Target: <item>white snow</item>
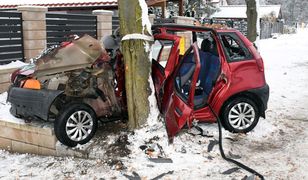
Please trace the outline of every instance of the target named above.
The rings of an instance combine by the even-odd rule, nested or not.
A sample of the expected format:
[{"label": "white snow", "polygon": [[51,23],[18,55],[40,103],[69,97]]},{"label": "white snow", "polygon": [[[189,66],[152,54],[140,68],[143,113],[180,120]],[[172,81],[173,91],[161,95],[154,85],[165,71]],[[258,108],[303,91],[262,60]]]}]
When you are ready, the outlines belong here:
[{"label": "white snow", "polygon": [[151,23],[149,19],[148,12],[148,7],[145,1],[146,0],[139,0],[139,2],[142,12],[142,23],[143,29],[144,27],[143,31],[143,35],[145,33],[144,28],[145,29],[147,30],[147,34],[148,32],[151,36],[152,33],[151,28]]},{"label": "white snow", "polygon": [[150,36],[143,34],[134,33],[132,34],[128,34],[123,37],[121,41],[130,40],[134,39],[135,40],[141,40],[150,41],[154,41],[153,37],[151,36]]},{"label": "white snow", "polygon": [[22,124],[24,124],[24,120],[16,118],[9,113],[9,110],[11,106],[10,103],[6,102],[7,96],[7,92],[0,94],[0,120],[4,121],[17,123]]},{"label": "white snow", "polygon": [[[259,49],[264,60],[266,77],[268,83],[270,87],[270,98],[266,115],[267,119],[261,119],[255,129],[247,134],[233,134],[223,130],[224,137],[223,141],[225,153],[240,156],[240,161],[264,175],[266,179],[308,179],[308,131],[307,127],[308,119],[308,58],[307,54],[308,46],[308,30],[306,29],[292,35],[282,35],[275,39],[259,40]],[[130,143],[129,147],[132,152],[129,156],[121,159],[126,169],[116,170],[106,165],[102,159],[89,160],[70,158],[46,157],[24,154],[15,154],[0,150],[0,179],[97,179],[101,178],[110,179],[125,179],[124,174],[132,176],[134,171],[143,179],[151,179],[169,171],[174,171],[162,177],[162,179],[241,179],[246,175],[251,175],[242,169],[229,175],[221,173],[236,166],[221,159],[217,145],[208,153],[208,144],[218,138],[217,124],[198,124],[209,134],[215,136],[211,138],[189,135],[185,129],[176,136],[173,144],[168,145],[164,123],[160,119],[158,122],[148,125],[128,136]],[[138,147],[145,145],[155,150],[150,155],[154,158],[158,156],[172,159],[173,163],[155,163],[148,160],[149,156]],[[1,115],[10,113],[1,106],[4,102],[6,94],[2,94],[0,100]],[[116,141],[115,135],[109,135],[105,141],[109,143]],[[159,152],[159,146],[163,149],[164,153]],[[190,132],[195,132],[194,128]]]},{"label": "white snow", "polygon": [[8,63],[10,64],[0,65],[0,70],[10,69],[15,68],[19,68],[28,64],[21,61],[11,61],[13,62]]},{"label": "white snow", "polygon": [[157,120],[159,116],[160,112],[159,112],[156,99],[155,95],[155,91],[154,84],[152,78],[151,74],[150,76],[149,74],[149,81],[148,79],[150,86],[151,90],[151,94],[148,99],[149,101],[150,108],[150,112],[148,117],[147,119],[147,123],[149,126],[153,126],[157,124],[158,120]]},{"label": "white snow", "polygon": [[[228,18],[226,19],[233,18],[247,18],[246,11],[246,5],[231,5],[229,6],[221,6],[219,7],[219,11],[214,13],[211,17],[214,18]],[[258,12],[260,13],[259,16],[260,18],[270,15],[273,11],[276,18],[277,17],[278,17],[281,7],[281,5],[260,5],[259,10]]]}]

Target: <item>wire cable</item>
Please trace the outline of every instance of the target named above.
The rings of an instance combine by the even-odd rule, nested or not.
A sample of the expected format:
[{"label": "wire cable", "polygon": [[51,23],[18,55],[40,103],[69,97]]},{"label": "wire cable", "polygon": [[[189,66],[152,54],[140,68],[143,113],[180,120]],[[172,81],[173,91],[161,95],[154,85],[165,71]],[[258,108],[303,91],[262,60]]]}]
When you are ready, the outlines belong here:
[{"label": "wire cable", "polygon": [[209,104],[209,107],[211,111],[214,115],[216,118],[218,123],[219,135],[219,148],[221,155],[225,160],[237,165],[238,166],[243,169],[257,176],[262,180],[264,180],[264,179],[263,175],[262,175],[256,171],[249,167],[233,159],[226,157],[226,156],[223,149],[222,144],[222,126],[220,118],[218,116],[211,106]]}]

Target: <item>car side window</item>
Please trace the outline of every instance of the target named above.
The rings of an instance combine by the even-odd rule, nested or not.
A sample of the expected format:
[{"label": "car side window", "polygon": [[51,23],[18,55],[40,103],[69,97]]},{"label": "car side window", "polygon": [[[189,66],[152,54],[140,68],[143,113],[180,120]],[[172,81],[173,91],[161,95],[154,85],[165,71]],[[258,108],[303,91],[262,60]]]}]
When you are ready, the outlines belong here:
[{"label": "car side window", "polygon": [[248,49],[240,39],[235,33],[223,33],[225,34],[221,34],[220,36],[224,50],[225,53],[227,57],[228,62],[234,62],[239,61],[252,59],[253,56],[252,55],[249,51]]},{"label": "car side window", "polygon": [[173,46],[173,41],[167,40],[155,40],[154,44],[152,46],[152,56],[153,60],[158,61],[161,66],[164,67],[165,67],[168,59],[170,55],[171,50]]}]

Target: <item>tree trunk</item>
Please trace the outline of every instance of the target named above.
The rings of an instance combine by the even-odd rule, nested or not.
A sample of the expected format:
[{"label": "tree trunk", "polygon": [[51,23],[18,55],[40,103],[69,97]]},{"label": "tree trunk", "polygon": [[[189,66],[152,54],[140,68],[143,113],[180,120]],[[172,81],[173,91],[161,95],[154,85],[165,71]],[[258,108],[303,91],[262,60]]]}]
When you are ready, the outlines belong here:
[{"label": "tree trunk", "polygon": [[257,18],[256,1],[254,0],[245,0],[247,7],[246,13],[247,15],[247,38],[252,42],[254,42],[256,40],[257,34]]},{"label": "tree trunk", "polygon": [[[125,65],[125,81],[127,100],[127,104],[129,120],[129,127],[132,129],[137,128],[144,124],[149,116],[150,108],[148,98],[151,93],[149,82],[149,78],[151,69],[151,62],[149,59],[149,51],[145,47],[147,41],[140,39],[129,39],[121,42],[121,50],[123,54]],[[142,19],[142,11],[141,7],[139,3],[145,0],[118,0],[119,13],[120,25],[120,32],[121,36],[135,33],[142,34],[149,34],[143,26]]]}]

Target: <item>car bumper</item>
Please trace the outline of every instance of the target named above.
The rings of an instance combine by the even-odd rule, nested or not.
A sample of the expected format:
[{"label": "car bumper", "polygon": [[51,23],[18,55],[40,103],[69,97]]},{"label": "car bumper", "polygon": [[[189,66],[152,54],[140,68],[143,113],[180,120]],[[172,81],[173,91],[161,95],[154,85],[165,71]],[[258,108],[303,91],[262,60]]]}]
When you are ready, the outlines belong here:
[{"label": "car bumper", "polygon": [[37,90],[27,89],[15,87],[11,87],[8,92],[8,96],[7,101],[11,103],[11,109],[10,111],[14,116],[26,118],[39,118],[44,120],[48,120],[49,111],[51,106],[54,101],[59,95],[63,93],[63,91],[53,90]]},{"label": "car bumper", "polygon": [[261,115],[264,119],[265,117],[265,111],[267,108],[267,106],[269,98],[269,87],[267,83],[266,85],[260,88],[255,89],[251,90],[248,91],[254,94],[258,97],[259,97],[259,98],[261,102],[259,102],[261,106],[260,116]]}]

